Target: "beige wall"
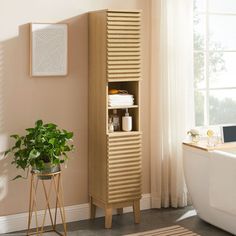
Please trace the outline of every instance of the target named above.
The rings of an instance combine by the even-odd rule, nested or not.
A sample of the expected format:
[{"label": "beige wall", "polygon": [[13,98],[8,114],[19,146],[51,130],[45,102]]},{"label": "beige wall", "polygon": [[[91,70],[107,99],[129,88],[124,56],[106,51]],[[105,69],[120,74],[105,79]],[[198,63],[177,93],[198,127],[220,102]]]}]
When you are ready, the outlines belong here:
[{"label": "beige wall", "polygon": [[[125,1],[117,0],[36,0],[1,0],[0,13],[0,135],[0,151],[4,151],[4,134],[24,133],[24,128],[32,126],[36,120],[40,118],[47,122],[53,122],[62,127],[73,131],[75,135],[74,139],[76,150],[72,157],[67,169],[63,170],[63,177],[64,197],[66,206],[88,202],[88,128],[88,56],[88,22],[87,11],[107,8],[124,9],[143,9],[143,70],[142,93],[142,108],[143,152],[143,193],[148,193],[150,189],[149,172],[149,51],[149,11],[148,0],[129,0]],[[29,78],[29,22],[69,22],[69,76],[61,78]],[[27,211],[28,201],[29,181],[25,180],[8,181],[19,173],[11,163],[9,158],[0,162],[0,215],[14,214]]]}]

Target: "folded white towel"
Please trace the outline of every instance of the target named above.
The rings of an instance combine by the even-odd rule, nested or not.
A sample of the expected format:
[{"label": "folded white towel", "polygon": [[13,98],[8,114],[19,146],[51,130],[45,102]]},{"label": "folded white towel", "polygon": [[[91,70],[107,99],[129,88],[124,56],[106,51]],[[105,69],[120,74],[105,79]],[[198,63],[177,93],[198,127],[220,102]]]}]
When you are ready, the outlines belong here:
[{"label": "folded white towel", "polygon": [[131,94],[109,94],[111,95],[107,95],[112,98],[126,97],[133,97],[133,95]]},{"label": "folded white towel", "polygon": [[127,98],[121,98],[119,99],[108,99],[108,101],[112,101],[116,102],[123,101],[132,101],[135,99]]},{"label": "folded white towel", "polygon": [[110,100],[125,100],[127,99],[130,100],[128,99],[132,100],[133,99],[133,95],[125,94],[122,94],[118,95],[109,95],[108,98]]},{"label": "folded white towel", "polygon": [[223,151],[216,150],[212,152],[210,156],[209,169],[209,195],[210,205],[215,208],[232,214],[236,215],[236,159],[236,155]]},{"label": "folded white towel", "polygon": [[109,95],[108,98],[108,104],[110,107],[119,106],[130,106],[134,104],[134,99],[133,95],[129,94],[115,94],[113,95]]},{"label": "folded white towel", "polygon": [[135,104],[132,102],[122,102],[124,103],[121,102],[119,103],[109,103],[107,104],[111,107],[118,106],[131,106]]},{"label": "folded white towel", "polygon": [[110,101],[110,100],[107,102],[112,103],[128,103],[126,102],[131,103],[134,101],[132,100],[124,100]]},{"label": "folded white towel", "polygon": [[132,103],[135,101],[131,100],[123,100],[119,101],[108,101],[108,103]]}]

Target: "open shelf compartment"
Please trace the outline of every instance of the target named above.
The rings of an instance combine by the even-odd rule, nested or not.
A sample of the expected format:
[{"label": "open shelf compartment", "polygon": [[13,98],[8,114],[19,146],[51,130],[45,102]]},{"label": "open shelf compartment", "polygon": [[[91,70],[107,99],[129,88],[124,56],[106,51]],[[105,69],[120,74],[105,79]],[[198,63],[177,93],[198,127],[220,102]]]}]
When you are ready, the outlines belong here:
[{"label": "open shelf compartment", "polygon": [[[140,131],[139,117],[139,81],[129,81],[127,82],[109,82],[107,85],[107,95],[108,95],[110,89],[124,90],[128,92],[128,94],[132,94],[134,97],[134,105],[126,106],[128,105],[120,106],[109,106],[108,103],[108,99],[109,97],[107,96],[107,120],[109,123],[109,117],[111,117],[113,113],[114,108],[115,109],[117,110],[117,114],[119,118],[120,124],[120,130],[118,131],[114,131],[114,133],[121,132],[121,133],[125,133],[125,131],[122,131],[122,118],[125,114],[127,107],[130,116],[132,117],[132,131],[129,132],[138,131]],[[107,131],[109,134],[108,129],[108,122],[107,125]]]},{"label": "open shelf compartment", "polygon": [[134,104],[131,106],[120,106],[112,107],[108,106],[108,109],[128,108],[137,108],[139,104],[139,82],[137,81],[132,81],[127,82],[109,82],[108,85],[108,93],[110,89],[114,89],[126,91],[130,94],[134,96]]}]

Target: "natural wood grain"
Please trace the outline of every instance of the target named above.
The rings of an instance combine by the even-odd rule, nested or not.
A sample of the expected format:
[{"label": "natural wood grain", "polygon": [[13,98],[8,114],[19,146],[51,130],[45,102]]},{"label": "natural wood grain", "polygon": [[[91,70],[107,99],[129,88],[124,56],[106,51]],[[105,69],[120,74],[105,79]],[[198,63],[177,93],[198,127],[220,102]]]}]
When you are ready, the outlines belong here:
[{"label": "natural wood grain", "polygon": [[125,38],[127,39],[123,38],[113,38],[111,39],[107,39],[107,42],[110,43],[139,43],[141,42],[140,38],[133,39],[133,38],[131,39],[127,38],[129,39]]},{"label": "natural wood grain", "polygon": [[108,57],[109,62],[110,60],[121,61],[126,61],[135,60],[139,60],[142,58],[138,55],[132,56],[111,56],[113,55],[109,56]]},{"label": "natural wood grain", "polygon": [[209,147],[206,141],[202,141],[202,142],[195,143],[187,142],[183,142],[183,145],[192,147],[198,149],[204,150],[205,151],[222,150],[234,148],[236,148],[236,142],[224,143],[220,143],[212,147]]},{"label": "natural wood grain", "polygon": [[108,17],[136,17],[134,18],[138,17],[138,19],[141,15],[139,12],[135,13],[131,12],[133,13],[129,13],[115,12],[108,12]]},{"label": "natural wood grain", "polygon": [[106,47],[106,31],[107,33],[106,24],[106,11],[100,11],[98,12],[90,13],[89,16],[89,192],[91,196],[106,200],[107,193],[106,186],[106,171],[107,167],[106,162],[106,119],[107,113],[105,103],[106,105],[106,92],[107,92],[105,84],[106,84],[106,51],[101,49]]},{"label": "natural wood grain", "polygon": [[107,207],[105,210],[105,227],[106,229],[110,229],[112,226],[112,207]]},{"label": "natural wood grain", "polygon": [[121,155],[130,154],[136,154],[140,152],[141,152],[141,148],[141,147],[134,150],[122,150],[122,148],[118,150],[111,150],[109,151],[109,155],[110,157],[115,156],[121,154],[119,155],[123,154]]},{"label": "natural wood grain", "polygon": [[137,47],[129,48],[131,47],[127,47],[121,48],[122,47],[117,48],[111,47],[113,48],[108,48],[108,52],[139,52],[140,50],[141,49]]},{"label": "natural wood grain", "polygon": [[[110,199],[109,203],[112,205],[119,204],[117,203],[122,204],[122,202],[126,202],[127,201],[132,202],[132,205],[135,198],[135,195],[131,195],[129,196],[124,196],[123,198],[121,197],[113,199]],[[138,198],[136,200],[140,201],[140,197],[136,197]],[[139,193],[138,196],[140,195]]]},{"label": "natural wood grain", "polygon": [[[141,174],[141,138],[140,134],[131,134],[124,137],[118,136],[109,136],[108,147],[108,153],[109,157],[108,162],[109,169],[108,167],[109,184],[108,182],[109,190],[109,202],[116,202],[127,197],[133,196],[135,198],[141,197],[141,180],[140,175],[137,180],[137,174]],[[119,186],[116,182],[120,176],[125,180],[123,181],[119,180]],[[128,177],[125,179],[123,178]]]},{"label": "natural wood grain", "polygon": [[125,17],[117,16],[108,16],[107,19],[109,21],[113,21],[128,22],[140,22],[140,18],[138,17],[133,17],[123,16]]},{"label": "natural wood grain", "polygon": [[140,184],[140,176],[136,178],[132,178],[124,180],[120,180],[114,181],[109,183],[109,188],[118,187],[118,189],[121,185],[125,184],[125,186],[128,186],[130,184]]},{"label": "natural wood grain", "polygon": [[108,46],[108,50],[111,50],[115,48],[117,49],[124,48],[122,49],[127,48],[131,50],[132,48],[136,48],[140,49],[140,45],[141,47],[140,43],[132,43],[128,42],[130,43],[109,43]]},{"label": "natural wood grain", "polygon": [[136,35],[140,35],[140,31],[138,29],[132,30],[117,29],[115,30],[109,30],[106,32],[110,35],[111,35],[115,34],[113,35],[122,34],[120,35],[124,34],[123,35],[127,34],[131,34],[131,35],[135,34]]},{"label": "natural wood grain", "polygon": [[141,26],[137,26],[123,25],[122,26],[118,25],[119,26],[115,25],[108,25],[107,28],[107,30],[141,30]]},{"label": "natural wood grain", "polygon": [[[123,186],[123,189],[130,189],[131,188],[136,189],[138,187],[139,188],[140,187],[140,183],[138,182],[139,183],[134,184],[136,183],[130,184],[126,184],[128,185]],[[115,191],[116,190],[120,191],[120,186],[118,185],[114,186],[111,186],[109,187],[110,191]]]},{"label": "natural wood grain", "polygon": [[110,181],[112,181],[117,178],[122,177],[123,179],[126,175],[128,179],[129,178],[131,178],[134,174],[134,176],[140,174],[141,174],[141,172],[140,168],[133,168],[135,169],[128,172],[130,173],[119,173],[121,172],[117,173],[114,173],[108,174],[108,177]]},{"label": "natural wood grain", "polygon": [[122,74],[108,74],[108,78],[110,79],[115,78],[123,78],[121,79],[126,78],[139,78],[141,77],[141,73],[126,73],[128,74],[124,73]]},{"label": "natural wood grain", "polygon": [[108,34],[108,39],[140,39],[140,38],[139,34]]},{"label": "natural wood grain", "polygon": [[93,202],[93,199],[90,195],[90,219],[95,219],[96,215],[96,206]]},{"label": "natural wood grain", "polygon": [[110,21],[114,20],[119,21],[140,21],[140,14],[131,14],[123,13],[123,16],[120,15],[122,14],[118,15],[116,14],[118,13],[114,13],[108,12],[107,16],[107,20]]},{"label": "natural wood grain", "polygon": [[[126,148],[130,148],[132,144],[136,149],[136,147],[140,147],[141,145],[141,141],[140,139],[134,140],[133,139],[131,140],[128,139],[128,142],[127,139],[125,140],[118,141],[114,140],[110,142],[109,143],[109,149],[107,150],[113,150],[121,148],[119,146]],[[114,149],[111,148],[115,147],[114,148]]]},{"label": "natural wood grain", "polygon": [[113,70],[120,69],[140,69],[140,64],[130,64],[126,65],[122,64],[121,65],[117,64],[119,65],[108,65],[108,72]]},{"label": "natural wood grain", "polygon": [[133,73],[140,75],[141,69],[139,68],[137,69],[118,69],[108,70],[108,74],[118,74],[116,73],[127,74],[125,73],[130,74],[135,74]]},{"label": "natural wood grain", "polygon": [[117,82],[124,81],[122,82],[131,81],[129,82],[134,81],[140,81],[140,77],[132,77],[134,78],[130,77],[132,78],[116,78],[108,79],[108,82]]},{"label": "natural wood grain", "polygon": [[139,143],[135,145],[135,143],[132,143],[132,145],[125,144],[121,145],[117,146],[119,145],[115,145],[113,146],[109,145],[108,150],[109,152],[118,151],[122,149],[122,150],[129,149],[135,149],[133,150],[139,149],[141,148],[141,144],[139,141]]},{"label": "natural wood grain", "polygon": [[[134,138],[138,138],[138,134],[139,135],[141,136],[142,133],[139,131],[133,131],[127,132],[121,131],[119,132],[120,131],[116,132],[110,133],[108,135],[109,138],[118,137],[122,138],[122,137],[126,138],[124,137],[128,138],[129,135],[129,138],[134,137]],[[136,134],[137,136],[135,136]]]},{"label": "natural wood grain", "polygon": [[141,154],[141,149],[138,150],[138,151],[134,153],[135,152],[131,152],[131,155],[130,153],[126,154],[122,153],[122,155],[113,155],[115,156],[110,155],[109,158],[109,162],[118,161],[118,160],[123,161],[121,160],[126,159],[130,157],[134,158],[135,157],[139,157]]},{"label": "natural wood grain", "polygon": [[111,65],[139,65],[140,66],[141,61],[139,60],[135,60],[131,61],[133,60],[130,60],[126,61],[110,61],[108,62],[108,66]]},{"label": "natural wood grain", "polygon": [[107,55],[112,57],[112,56],[116,57],[117,56],[140,56],[140,54],[139,50],[135,50],[137,51],[121,51],[117,52],[116,50],[115,52],[111,51],[113,52],[109,51],[108,50]]},{"label": "natural wood grain", "polygon": [[136,172],[138,173],[130,173],[130,175],[123,176],[125,175],[119,176],[113,176],[112,178],[110,177],[109,185],[111,185],[116,182],[119,181],[120,181],[121,184],[123,184],[123,180],[127,181],[130,180],[128,181],[132,180],[131,181],[135,179],[140,180],[141,178],[140,171]]},{"label": "natural wood grain", "polygon": [[124,9],[107,9],[107,13],[112,14],[122,14],[120,13],[127,14],[131,14],[136,15],[134,14],[140,15],[141,11],[140,9],[134,9],[130,10]]},{"label": "natural wood grain", "polygon": [[140,213],[140,201],[134,201],[133,208],[134,213],[134,217],[135,223],[140,223],[141,218]]},{"label": "natural wood grain", "polygon": [[[141,78],[141,22],[140,11],[132,11],[104,10],[89,13],[89,18],[89,188],[91,211],[91,218],[95,217],[95,210],[97,206],[105,209],[105,228],[111,228],[112,222],[112,208],[118,208],[118,211],[124,207],[134,205],[134,201],[139,201],[141,197],[141,153],[142,147],[140,127],[140,85],[139,81]],[[126,90],[134,96],[134,106],[128,106],[130,115],[132,116],[133,128],[132,132],[120,132],[108,133],[108,117],[114,107],[108,107],[108,89],[113,88]],[[124,115],[124,111],[121,107],[117,107],[120,118]]]},{"label": "natural wood grain", "polygon": [[127,171],[128,170],[133,170],[130,168],[141,168],[141,160],[136,161],[134,160],[130,162],[125,162],[121,164],[109,162],[109,166],[115,166],[115,167],[113,170],[112,167],[110,168],[109,173],[111,173],[118,172],[123,170]]},{"label": "natural wood grain", "polygon": [[109,159],[109,164],[115,164],[126,163],[127,166],[128,164],[134,162],[138,162],[140,161],[140,157],[141,153],[136,156],[131,155],[130,154],[131,158],[126,158],[122,156],[122,158],[118,158],[114,160],[115,159],[110,158],[112,159]]},{"label": "natural wood grain", "polygon": [[110,25],[116,25],[125,26],[123,25],[132,26],[140,26],[141,23],[139,22],[133,22],[119,21],[108,21],[107,24]]}]

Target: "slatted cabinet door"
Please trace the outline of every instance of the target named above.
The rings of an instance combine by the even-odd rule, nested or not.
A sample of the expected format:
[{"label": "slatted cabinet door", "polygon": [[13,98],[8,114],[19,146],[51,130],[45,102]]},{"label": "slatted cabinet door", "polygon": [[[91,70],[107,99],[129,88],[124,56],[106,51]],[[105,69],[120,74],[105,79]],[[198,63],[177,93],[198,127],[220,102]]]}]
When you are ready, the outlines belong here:
[{"label": "slatted cabinet door", "polygon": [[112,82],[115,81],[136,81],[140,79],[141,75],[141,68],[140,61],[141,57],[140,46],[140,35],[141,25],[140,12],[118,12],[109,10],[107,13],[107,62],[108,66],[107,75],[108,81]]},{"label": "slatted cabinet door", "polygon": [[[134,223],[140,223],[141,176],[141,143],[140,120],[140,90],[141,68],[141,11],[137,10],[130,10],[122,11],[111,9],[106,9],[89,13],[89,125],[89,182],[90,210],[91,218],[96,217],[96,207],[102,207],[105,211],[105,228],[112,228],[112,209],[117,209],[120,213],[124,207],[132,206],[134,213]],[[108,132],[108,120],[112,110],[108,105],[108,90],[111,88],[122,90],[127,90],[130,94],[134,95],[135,102],[135,106],[129,107],[129,112],[132,117],[133,125],[132,131],[128,132],[124,132],[120,131],[111,133]],[[126,106],[118,107],[118,115],[121,117]]]},{"label": "slatted cabinet door", "polygon": [[108,136],[108,166],[107,170],[108,182],[108,203],[114,203],[133,200],[141,198],[141,135],[138,131],[134,134],[112,136]]}]

